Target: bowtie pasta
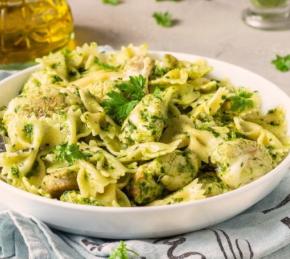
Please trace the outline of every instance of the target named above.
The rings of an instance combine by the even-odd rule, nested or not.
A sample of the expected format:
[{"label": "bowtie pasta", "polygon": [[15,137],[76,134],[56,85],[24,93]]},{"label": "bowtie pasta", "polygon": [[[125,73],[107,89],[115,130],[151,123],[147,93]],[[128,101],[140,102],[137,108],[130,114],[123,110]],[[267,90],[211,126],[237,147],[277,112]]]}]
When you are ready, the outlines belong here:
[{"label": "bowtie pasta", "polygon": [[284,110],[279,106],[265,113],[261,112],[261,103],[258,93],[243,87],[234,87],[230,82],[212,78],[210,73],[212,69],[204,60],[182,61],[171,55],[165,55],[159,59],[148,53],[146,45],[138,47],[130,45],[118,51],[100,51],[95,43],[86,44],[71,51],[63,50],[38,60],[41,65],[40,69],[33,73],[23,87],[19,95],[10,101],[0,112],[0,131],[6,150],[0,154],[1,180],[29,192],[67,202],[97,206],[151,206],[171,204],[200,199],[221,194],[239,187],[257,179],[271,170],[287,155],[289,149]]}]

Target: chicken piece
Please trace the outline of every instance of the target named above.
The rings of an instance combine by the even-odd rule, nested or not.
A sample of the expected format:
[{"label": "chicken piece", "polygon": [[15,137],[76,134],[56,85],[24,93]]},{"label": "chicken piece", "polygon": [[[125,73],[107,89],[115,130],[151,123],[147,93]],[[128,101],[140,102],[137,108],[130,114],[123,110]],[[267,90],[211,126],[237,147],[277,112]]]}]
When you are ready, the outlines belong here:
[{"label": "chicken piece", "polygon": [[243,139],[236,139],[236,140],[220,143],[217,147],[211,156],[211,162],[217,165],[218,169],[218,175],[221,180],[231,188],[237,188],[250,182],[251,182],[260,177],[272,169],[272,158],[264,147],[260,146],[254,141]]},{"label": "chicken piece", "polygon": [[77,172],[65,169],[61,169],[54,173],[47,175],[43,178],[42,184],[41,186],[43,190],[47,192],[54,198],[59,198],[65,191],[78,190],[77,177]]},{"label": "chicken piece", "polygon": [[138,168],[136,173],[130,183],[129,188],[129,193],[136,204],[147,204],[161,197],[165,191],[170,192],[175,191],[183,187],[192,181],[196,177],[199,166],[199,161],[193,153],[186,151],[175,151],[175,152],[159,157],[150,162],[143,165]]},{"label": "chicken piece", "polygon": [[167,116],[167,112],[168,104],[170,100],[173,93],[171,88],[163,93],[160,97],[153,94],[149,94],[144,97],[136,106],[131,112],[122,127],[122,132],[120,136],[121,142],[127,145],[131,145],[137,143],[154,142],[159,140],[162,134]]},{"label": "chicken piece", "polygon": [[137,169],[137,171],[129,185],[129,195],[133,200],[136,204],[141,205],[147,204],[153,201],[159,197],[161,197],[164,191],[164,187],[160,184],[158,182],[158,178],[155,174],[155,170],[158,171],[158,168],[154,168],[153,164],[149,163],[143,165]]},{"label": "chicken piece", "polygon": [[200,163],[195,154],[190,151],[176,151],[162,157],[157,158],[156,161],[162,165],[162,170],[159,176],[159,180],[162,185],[169,191],[175,191],[183,187],[193,180],[197,175]]},{"label": "chicken piece", "polygon": [[144,78],[148,79],[149,75],[150,75],[154,65],[154,63],[153,59],[149,57],[140,56],[136,56],[131,59],[128,62],[125,66],[124,69],[125,78],[129,79],[130,76],[135,76],[142,75]]}]

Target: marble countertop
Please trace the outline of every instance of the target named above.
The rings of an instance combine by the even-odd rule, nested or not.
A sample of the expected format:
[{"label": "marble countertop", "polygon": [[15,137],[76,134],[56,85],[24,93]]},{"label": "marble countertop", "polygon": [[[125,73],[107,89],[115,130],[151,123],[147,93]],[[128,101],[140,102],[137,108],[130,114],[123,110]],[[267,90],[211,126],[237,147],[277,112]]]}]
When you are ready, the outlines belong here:
[{"label": "marble countertop", "polygon": [[[73,12],[76,29],[76,37],[79,43],[90,41],[96,41],[100,44],[109,44],[116,48],[129,43],[139,44],[144,42],[148,43],[151,49],[159,50],[185,52],[215,58],[235,64],[256,72],[274,82],[282,88],[290,95],[290,72],[282,73],[276,70],[271,63],[276,53],[284,55],[290,53],[290,30],[280,31],[261,31],[246,26],[241,19],[241,12],[247,5],[247,0],[184,0],[180,2],[173,2],[169,1],[159,2],[152,0],[123,0],[123,3],[117,6],[105,5],[99,0],[69,0]],[[163,28],[156,25],[151,14],[156,11],[168,11],[180,22],[172,28]]]}]

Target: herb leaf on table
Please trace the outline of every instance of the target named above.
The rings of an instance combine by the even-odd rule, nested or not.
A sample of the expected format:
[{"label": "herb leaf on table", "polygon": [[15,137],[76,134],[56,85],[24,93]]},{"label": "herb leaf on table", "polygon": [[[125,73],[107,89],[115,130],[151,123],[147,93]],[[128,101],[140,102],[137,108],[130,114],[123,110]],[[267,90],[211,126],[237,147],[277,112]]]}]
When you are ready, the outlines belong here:
[{"label": "herb leaf on table", "polygon": [[105,4],[116,5],[120,4],[120,0],[103,0],[101,1]]},{"label": "herb leaf on table", "polygon": [[290,54],[289,54],[285,56],[276,55],[276,59],[272,60],[272,64],[275,65],[276,69],[282,72],[286,72],[290,70]]},{"label": "herb leaf on table", "polygon": [[110,259],[129,259],[129,252],[133,253],[136,256],[140,256],[135,251],[128,249],[126,243],[124,241],[120,241],[119,245],[112,253],[109,258]]},{"label": "herb leaf on table", "polygon": [[161,2],[168,1],[175,2],[179,2],[183,0],[156,0],[156,2]]},{"label": "herb leaf on table", "polygon": [[174,21],[171,14],[168,12],[154,12],[153,15],[154,18],[157,23],[158,24],[163,27],[172,27],[174,23]]}]

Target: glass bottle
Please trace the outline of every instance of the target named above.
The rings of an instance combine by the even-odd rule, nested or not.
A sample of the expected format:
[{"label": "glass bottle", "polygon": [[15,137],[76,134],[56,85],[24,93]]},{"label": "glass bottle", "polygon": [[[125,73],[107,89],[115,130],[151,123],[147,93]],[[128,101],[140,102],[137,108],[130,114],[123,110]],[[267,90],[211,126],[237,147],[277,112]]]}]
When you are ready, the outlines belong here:
[{"label": "glass bottle", "polygon": [[277,30],[290,29],[290,0],[249,0],[249,7],[243,13],[243,19],[247,25],[256,28],[260,29],[273,30]]},{"label": "glass bottle", "polygon": [[15,67],[16,64],[21,64],[33,61],[36,57],[40,57],[70,44],[73,42],[73,22],[71,12],[66,0],[0,0],[0,68],[4,68]]}]

